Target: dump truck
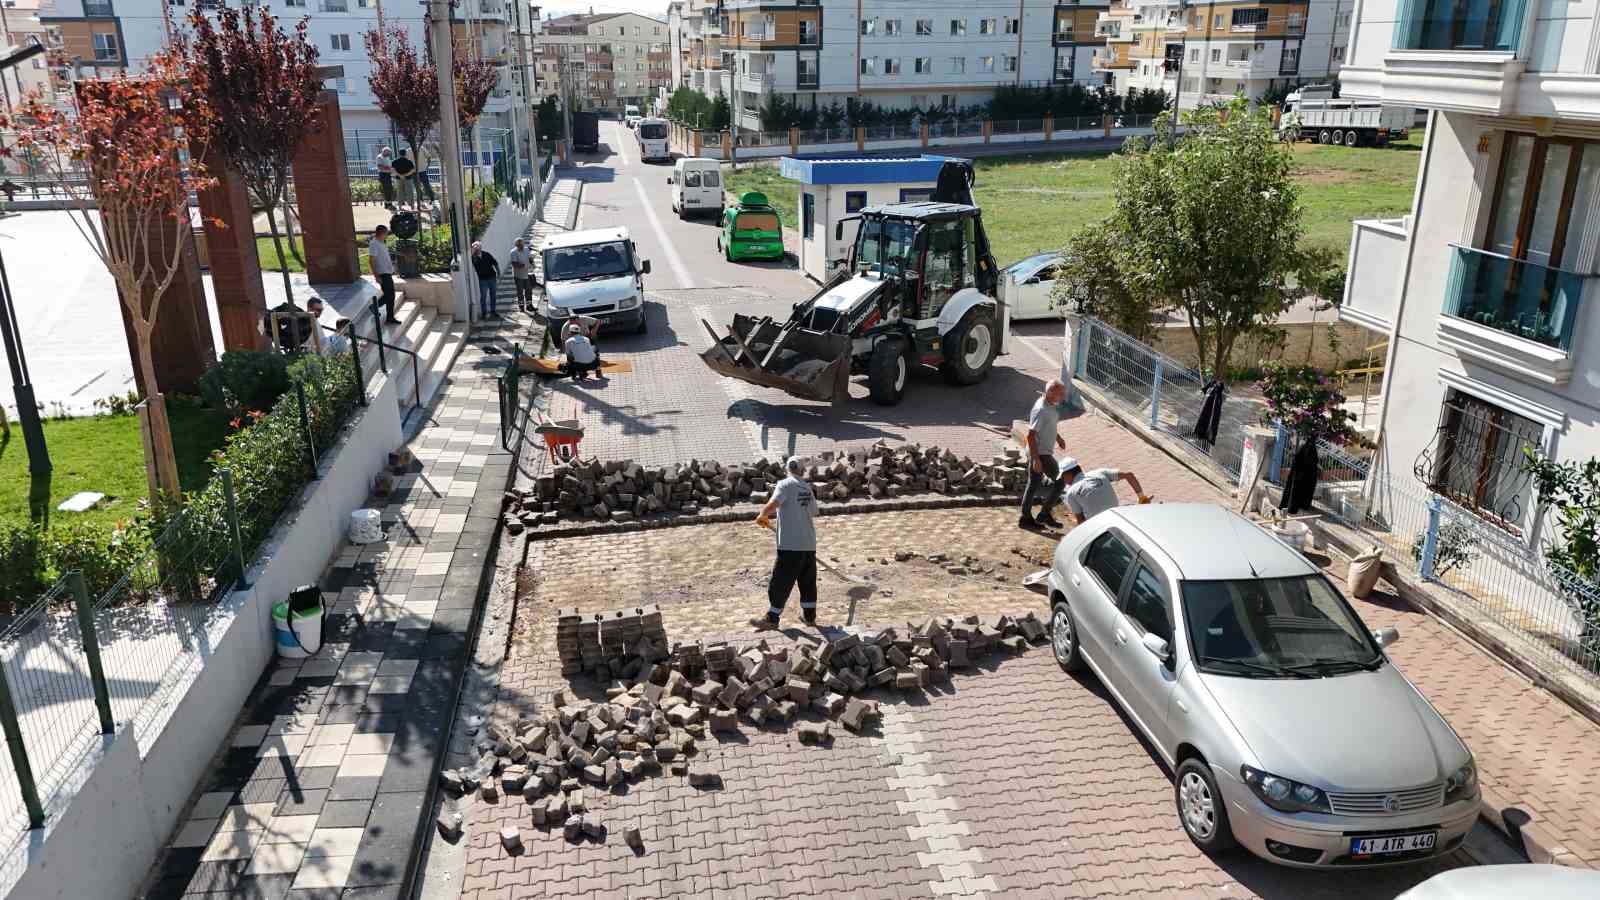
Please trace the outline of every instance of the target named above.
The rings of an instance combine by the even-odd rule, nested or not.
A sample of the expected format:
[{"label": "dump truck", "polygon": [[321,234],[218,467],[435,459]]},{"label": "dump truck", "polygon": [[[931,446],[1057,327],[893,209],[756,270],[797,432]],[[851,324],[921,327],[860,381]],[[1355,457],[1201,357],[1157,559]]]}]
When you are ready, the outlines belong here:
[{"label": "dump truck", "polygon": [[973,168],[968,160],[945,160],[930,200],[871,206],[836,223],[836,239],[841,239],[844,221],[860,218],[856,239],[846,261],[812,297],[795,305],[787,321],[736,314],[726,335],[702,320],[714,343],[701,356],[708,367],[722,375],[781,390],[800,398],[843,403],[851,375],[866,375],[873,402],[891,406],[901,401],[913,366],[936,366],[951,385],[971,385],[985,380],[1007,336],[1008,314],[998,292],[998,274],[978,208],[972,201]]},{"label": "dump truck", "polygon": [[572,137],[572,146],[575,151],[591,153],[599,151],[599,118],[597,113],[589,111],[575,111],[571,113]]},{"label": "dump truck", "polygon": [[1286,96],[1279,120],[1279,135],[1284,141],[1309,140],[1325,144],[1342,144],[1349,147],[1364,146],[1384,146],[1391,140],[1404,140],[1415,117],[1414,109],[1395,107],[1334,97],[1332,85],[1309,85]]}]

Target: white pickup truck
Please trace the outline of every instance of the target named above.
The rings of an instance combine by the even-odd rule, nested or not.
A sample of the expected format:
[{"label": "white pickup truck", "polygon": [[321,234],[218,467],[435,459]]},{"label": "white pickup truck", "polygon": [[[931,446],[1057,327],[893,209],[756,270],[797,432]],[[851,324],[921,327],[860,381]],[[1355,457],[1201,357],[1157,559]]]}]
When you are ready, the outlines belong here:
[{"label": "white pickup truck", "polygon": [[1349,147],[1364,146],[1384,146],[1391,140],[1405,139],[1415,118],[1415,111],[1407,107],[1392,107],[1352,100],[1334,98],[1331,86],[1314,85],[1291,93],[1285,98],[1279,121],[1279,135],[1284,141],[1309,140],[1324,144],[1342,144]]}]

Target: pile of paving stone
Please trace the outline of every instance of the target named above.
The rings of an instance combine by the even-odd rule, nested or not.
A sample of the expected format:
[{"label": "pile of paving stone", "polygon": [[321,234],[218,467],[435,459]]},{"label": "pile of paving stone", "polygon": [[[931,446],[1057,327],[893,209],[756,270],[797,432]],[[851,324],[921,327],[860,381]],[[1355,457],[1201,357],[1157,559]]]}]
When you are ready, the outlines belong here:
[{"label": "pile of paving stone", "polygon": [[[436,822],[445,839],[459,840],[464,824],[454,799],[475,791],[491,803],[520,797],[528,806],[533,825],[550,831],[559,827],[568,841],[605,841],[606,828],[590,809],[585,786],[601,792],[664,773],[687,778],[692,788],[721,788],[721,774],[697,753],[698,743],[718,735],[742,734],[743,725],[782,729],[806,716],[796,728],[800,742],[823,747],[833,743],[833,723],[858,733],[879,717],[878,702],[859,696],[875,688],[918,691],[1000,649],[1017,654],[1048,637],[1044,624],[1031,613],[1021,617],[1002,616],[987,623],[972,615],[963,620],[930,619],[919,625],[819,640],[804,638],[777,646],[765,639],[742,651],[724,642],[679,643],[635,682],[614,681],[604,702],[570,698],[565,690],[555,690],[546,713],[522,718],[511,730],[491,725],[476,736],[477,763],[442,773],[443,786],[451,796]],[[520,831],[508,827],[500,832],[503,847],[514,854],[522,847]],[[635,851],[643,851],[637,826],[629,826],[624,835]]]},{"label": "pile of paving stone", "polygon": [[669,651],[659,605],[652,605],[600,613],[582,614],[575,608],[560,609],[557,614],[556,642],[562,675],[568,677],[586,672],[594,676],[636,680],[648,665],[666,657]]},{"label": "pile of paving stone", "polygon": [[[630,522],[654,515],[696,515],[703,509],[716,509],[743,503],[766,503],[773,485],[785,474],[780,460],[762,459],[752,463],[734,464],[695,460],[685,465],[645,467],[631,460],[577,461],[556,465],[529,489],[508,491],[504,502],[505,526],[513,535],[527,528],[578,520],[597,522]],[[946,495],[1006,495],[1021,492],[1029,474],[1015,447],[982,463],[937,447],[914,444],[890,445],[881,441],[867,449],[841,454],[823,451],[804,473],[818,499],[841,504],[852,500],[894,498],[923,493]]]}]

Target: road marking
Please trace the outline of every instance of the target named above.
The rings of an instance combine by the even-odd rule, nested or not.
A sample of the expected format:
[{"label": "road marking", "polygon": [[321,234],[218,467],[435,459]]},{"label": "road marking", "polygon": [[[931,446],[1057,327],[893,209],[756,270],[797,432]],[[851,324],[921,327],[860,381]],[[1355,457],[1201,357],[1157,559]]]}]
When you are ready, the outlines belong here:
[{"label": "road marking", "polygon": [[616,143],[616,148],[617,152],[622,158],[625,165],[631,166],[632,162],[627,153],[625,145],[627,138],[625,125],[613,123],[613,131],[623,135]]},{"label": "road marking", "polygon": [[682,288],[691,288],[696,287],[687,269],[649,200],[642,183],[636,176],[632,178],[641,206],[663,247],[667,260]]},{"label": "road marking", "polygon": [[[734,405],[742,406],[745,411],[753,413],[760,408],[757,401],[753,398],[748,384],[740,380],[713,373],[719,386]],[[709,322],[721,332],[729,323],[717,319],[706,306],[695,306],[692,311],[697,323],[691,331],[701,352],[711,347],[711,338],[699,324],[699,319]],[[748,416],[738,416],[745,432],[753,456],[762,457],[766,455],[763,424]]]}]

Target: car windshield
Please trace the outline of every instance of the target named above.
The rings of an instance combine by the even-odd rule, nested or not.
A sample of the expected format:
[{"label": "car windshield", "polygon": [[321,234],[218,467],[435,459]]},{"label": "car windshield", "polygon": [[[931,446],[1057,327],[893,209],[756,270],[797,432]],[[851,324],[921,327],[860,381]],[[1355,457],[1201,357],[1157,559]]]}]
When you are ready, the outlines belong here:
[{"label": "car windshield", "polygon": [[1240,677],[1312,677],[1375,669],[1384,660],[1374,641],[1348,604],[1320,574],[1290,578],[1200,581],[1184,581],[1182,591],[1184,616],[1195,661],[1200,671]]},{"label": "car windshield", "polygon": [[752,212],[738,212],[735,226],[735,230],[739,232],[757,231],[764,232],[774,232],[779,230],[779,219],[775,212]]},{"label": "car windshield", "polygon": [[611,241],[587,245],[556,248],[544,251],[543,264],[546,281],[560,281],[626,275],[631,274],[632,268],[628,246],[625,241]]},{"label": "car windshield", "polygon": [[639,134],[641,138],[653,140],[665,139],[667,136],[667,126],[663,123],[642,123],[639,127]]},{"label": "car windshield", "polygon": [[903,269],[910,254],[915,233],[914,223],[900,219],[870,218],[861,224],[857,265],[862,272],[877,269],[896,274]]}]

